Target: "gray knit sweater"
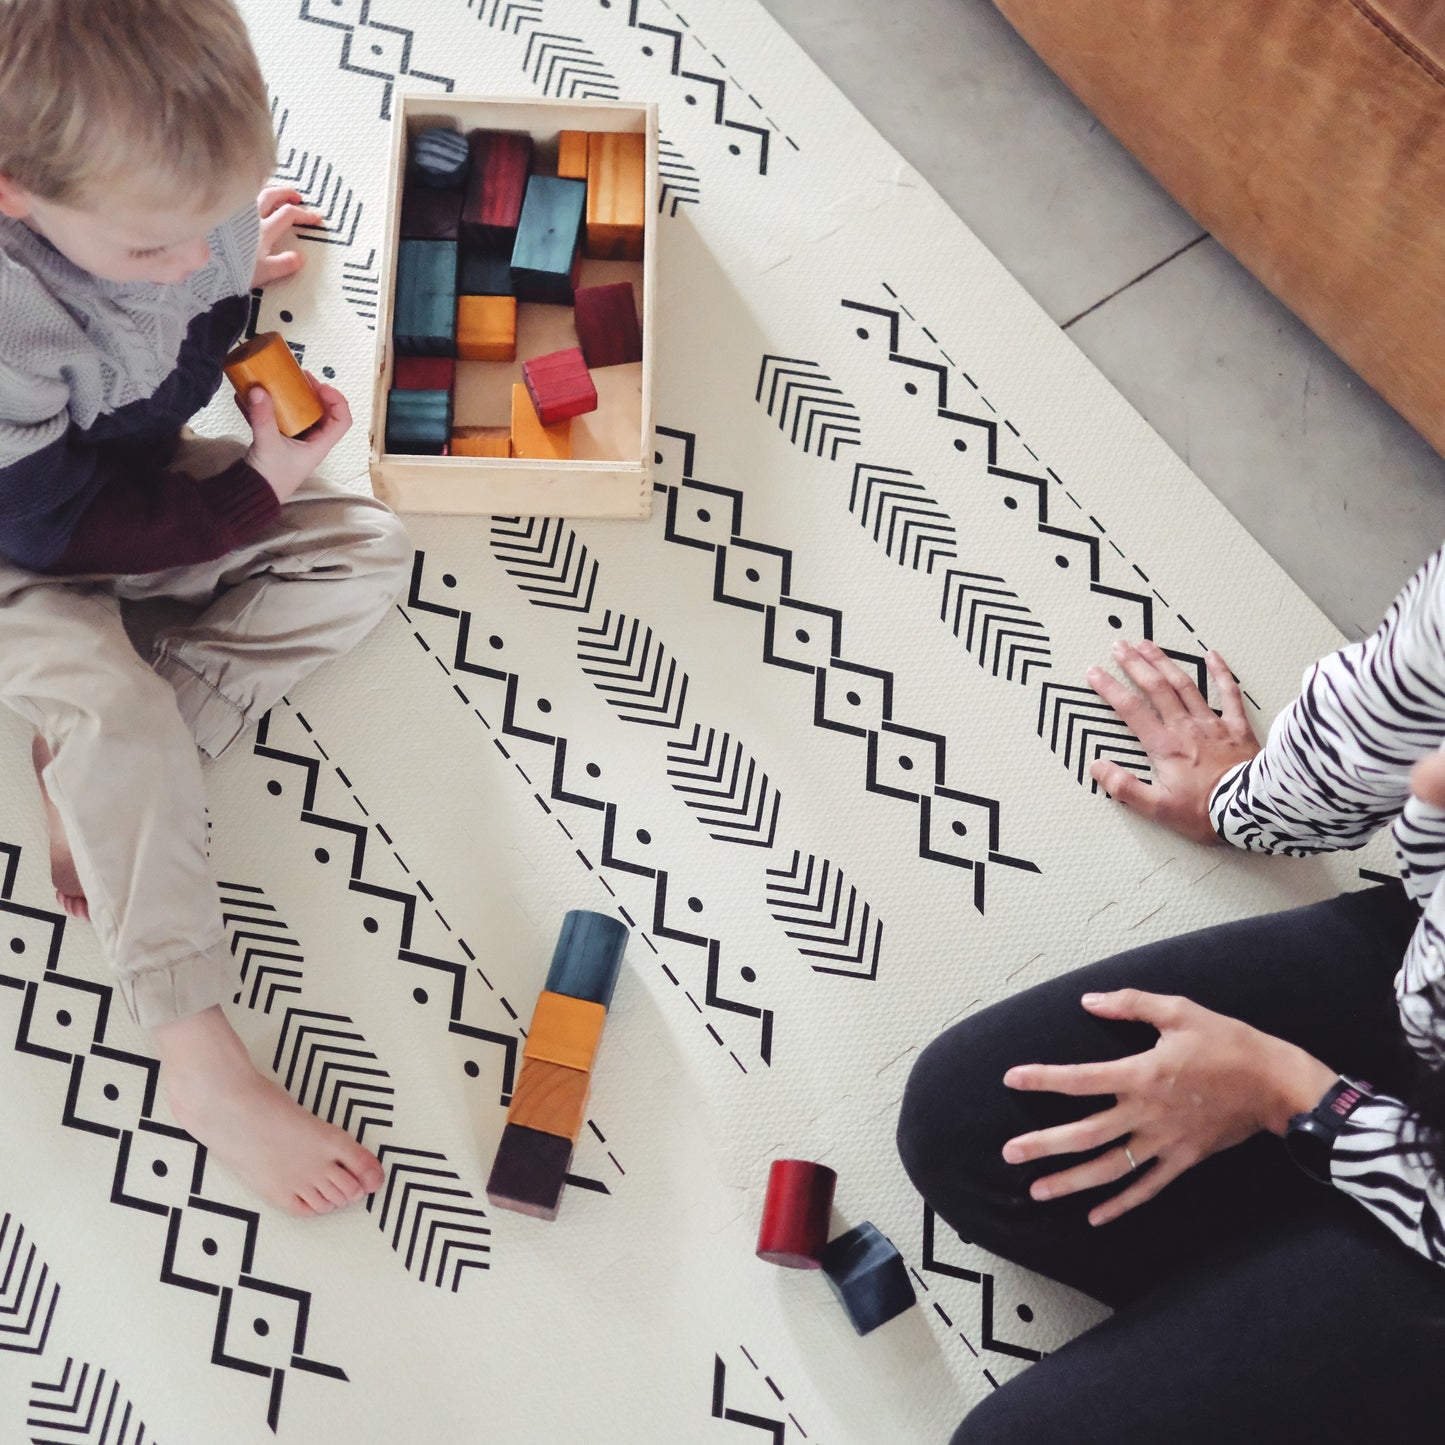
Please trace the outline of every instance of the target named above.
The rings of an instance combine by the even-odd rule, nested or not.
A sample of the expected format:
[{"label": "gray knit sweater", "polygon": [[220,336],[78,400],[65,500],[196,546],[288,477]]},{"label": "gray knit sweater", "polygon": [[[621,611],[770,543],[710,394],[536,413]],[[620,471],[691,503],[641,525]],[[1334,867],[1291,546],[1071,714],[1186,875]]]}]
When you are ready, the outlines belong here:
[{"label": "gray knit sweater", "polygon": [[0,554],[22,567],[50,572],[124,575],[217,558],[272,522],[279,508],[266,481],[243,462],[204,482],[165,469],[179,427],[212,398],[221,380],[220,361],[242,332],[249,312],[249,286],[259,243],[259,214],[252,206],[210,233],[211,260],[184,283],[113,283],[83,271],[23,222],[0,216]]}]

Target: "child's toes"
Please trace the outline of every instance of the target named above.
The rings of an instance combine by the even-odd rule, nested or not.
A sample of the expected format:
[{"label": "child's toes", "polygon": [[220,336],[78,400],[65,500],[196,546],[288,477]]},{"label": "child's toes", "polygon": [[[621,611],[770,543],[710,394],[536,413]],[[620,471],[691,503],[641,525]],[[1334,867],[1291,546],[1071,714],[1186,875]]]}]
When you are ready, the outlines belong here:
[{"label": "child's toes", "polygon": [[360,1198],[367,1192],[359,1179],[348,1170],[338,1165],[333,1167],[328,1176],[329,1185],[339,1193],[343,1202],[348,1203]]}]

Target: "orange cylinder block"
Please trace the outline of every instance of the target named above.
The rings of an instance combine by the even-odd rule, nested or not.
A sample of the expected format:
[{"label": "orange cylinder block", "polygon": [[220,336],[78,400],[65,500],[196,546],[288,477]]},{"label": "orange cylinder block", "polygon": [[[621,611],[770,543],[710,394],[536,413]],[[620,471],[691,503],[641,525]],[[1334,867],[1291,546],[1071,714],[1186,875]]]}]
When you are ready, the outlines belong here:
[{"label": "orange cylinder block", "polygon": [[252,386],[260,385],[272,398],[277,427],[284,436],[295,437],[322,419],[325,409],[289,348],[278,332],[267,332],[258,335],[234,349],[225,359],[223,369],[239,395],[244,398]]}]

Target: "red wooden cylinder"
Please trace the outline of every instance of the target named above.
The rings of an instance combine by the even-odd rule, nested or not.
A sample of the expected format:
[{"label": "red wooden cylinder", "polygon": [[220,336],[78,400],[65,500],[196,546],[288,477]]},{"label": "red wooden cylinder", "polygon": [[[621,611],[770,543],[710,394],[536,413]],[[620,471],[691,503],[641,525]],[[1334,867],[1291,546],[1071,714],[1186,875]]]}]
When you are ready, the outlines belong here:
[{"label": "red wooden cylinder", "polygon": [[806,1161],[785,1159],[772,1162],[756,1251],[757,1257],[786,1268],[820,1269],[820,1257],[826,1244],[837,1175],[830,1167]]}]

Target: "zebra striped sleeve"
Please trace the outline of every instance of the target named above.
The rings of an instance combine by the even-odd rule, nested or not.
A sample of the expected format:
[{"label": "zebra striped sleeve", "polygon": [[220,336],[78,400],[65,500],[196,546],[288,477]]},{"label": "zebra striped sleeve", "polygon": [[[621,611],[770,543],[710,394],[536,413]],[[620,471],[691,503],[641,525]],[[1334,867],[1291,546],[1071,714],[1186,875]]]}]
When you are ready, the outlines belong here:
[{"label": "zebra striped sleeve", "polygon": [[1331,1151],[1331,1180],[1335,1186],[1358,1201],[1410,1248],[1438,1265],[1445,1262],[1445,1192],[1418,1155],[1399,1153],[1397,1132],[1409,1116],[1403,1103],[1390,1097],[1377,1094],[1356,1107],[1342,1127]]},{"label": "zebra striped sleeve", "polygon": [[[1250,850],[1297,855],[1361,846],[1385,823],[1400,816],[1409,795],[1408,774],[1415,761],[1438,747],[1445,732],[1445,587],[1441,553],[1434,554],[1406,586],[1373,636],[1328,655],[1306,671],[1301,696],[1275,719],[1262,752],[1224,776],[1211,798],[1210,818],[1223,840]],[[1415,813],[1400,824],[1428,835],[1428,852],[1445,856],[1445,830],[1438,819]],[[1439,866],[1433,859],[1419,859],[1427,873]]]}]

